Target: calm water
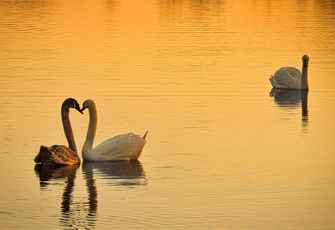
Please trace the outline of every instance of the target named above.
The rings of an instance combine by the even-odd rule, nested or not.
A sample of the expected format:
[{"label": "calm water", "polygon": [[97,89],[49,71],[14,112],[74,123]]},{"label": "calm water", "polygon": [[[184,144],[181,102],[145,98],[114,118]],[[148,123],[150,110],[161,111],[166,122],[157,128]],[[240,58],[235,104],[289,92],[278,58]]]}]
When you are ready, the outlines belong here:
[{"label": "calm water", "polygon": [[[335,1],[310,0],[304,1],[191,1],[146,0],[142,1],[27,1],[0,1],[0,80],[1,88],[0,119],[0,136],[2,145],[0,157],[1,177],[0,215],[1,229],[126,229],[130,228],[225,229],[335,229],[335,64]],[[40,145],[66,144],[61,124],[60,105],[68,97],[75,97],[80,103],[89,98],[95,100],[98,107],[99,123],[95,144],[117,134],[131,131],[142,135],[148,129],[147,143],[139,162],[121,163],[85,163],[78,167],[48,168],[35,166],[33,159]],[[310,88],[308,95],[293,91],[272,92],[268,79],[280,66],[295,66],[301,69],[301,56],[306,53],[310,56],[309,80]],[[78,148],[83,146],[89,115],[71,111],[71,118]]]}]

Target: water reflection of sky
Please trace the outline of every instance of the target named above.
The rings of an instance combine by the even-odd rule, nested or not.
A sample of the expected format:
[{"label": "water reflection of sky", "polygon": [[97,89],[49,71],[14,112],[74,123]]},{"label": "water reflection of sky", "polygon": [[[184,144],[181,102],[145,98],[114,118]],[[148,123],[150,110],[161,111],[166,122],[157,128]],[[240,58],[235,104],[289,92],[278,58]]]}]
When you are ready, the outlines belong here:
[{"label": "water reflection of sky", "polygon": [[[2,153],[0,154],[2,195],[0,218],[3,228],[47,228],[52,225],[105,227],[113,221],[114,228],[131,227],[136,228],[153,227],[208,228],[290,228],[300,226],[315,228],[331,228],[334,224],[334,146],[335,126],[334,30],[334,3],[330,1],[278,1],[186,1],[148,1],[143,2],[127,1],[86,1],[79,4],[75,1],[1,1],[0,78],[2,102],[0,106]],[[37,174],[39,179],[32,173],[33,159],[41,145],[66,144],[61,124],[59,110],[62,101],[70,95],[82,103],[88,97],[97,101],[99,120],[96,144],[118,133],[149,131],[148,141],[140,159],[143,165],[117,165],[112,169],[103,164],[84,164],[77,169],[41,169]],[[310,57],[308,104],[299,92],[277,92],[269,98],[271,87],[268,79],[280,66],[301,66],[301,57],[306,52]],[[78,148],[80,150],[85,138],[88,119],[87,114],[70,113]]]}]

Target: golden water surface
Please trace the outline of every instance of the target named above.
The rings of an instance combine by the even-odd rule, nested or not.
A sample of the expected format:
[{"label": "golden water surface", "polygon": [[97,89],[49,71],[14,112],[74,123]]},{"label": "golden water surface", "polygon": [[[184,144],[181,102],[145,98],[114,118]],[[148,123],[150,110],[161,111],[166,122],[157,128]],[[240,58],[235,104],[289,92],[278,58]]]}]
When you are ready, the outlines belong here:
[{"label": "golden water surface", "polygon": [[[335,77],[335,3],[329,0],[285,1],[181,0],[69,1],[9,0],[0,2],[0,134],[1,146],[0,161],[1,173],[0,220],[2,229],[126,229],[130,228],[205,229],[335,229]],[[84,163],[80,166],[51,169],[35,166],[33,159],[40,145],[66,144],[61,124],[60,113],[61,102],[68,97],[76,98],[80,104],[86,99],[93,99],[97,104],[99,120],[95,145],[119,133],[134,132],[142,135],[148,130],[147,143],[138,162],[124,162]],[[295,90],[273,92],[268,78],[281,66],[294,66],[300,69],[302,54],[309,54],[309,92],[305,94]],[[71,109],[71,120],[79,151],[84,143],[88,121],[87,113],[82,115]]]}]

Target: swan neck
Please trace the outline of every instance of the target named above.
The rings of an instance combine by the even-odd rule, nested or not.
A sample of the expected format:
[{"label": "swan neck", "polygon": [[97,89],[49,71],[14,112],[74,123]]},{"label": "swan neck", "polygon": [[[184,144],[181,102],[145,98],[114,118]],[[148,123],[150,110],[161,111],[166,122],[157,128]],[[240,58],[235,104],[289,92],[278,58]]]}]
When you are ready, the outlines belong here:
[{"label": "swan neck", "polygon": [[308,63],[304,63],[303,61],[302,69],[301,82],[301,89],[306,89],[310,88],[308,86]]},{"label": "swan neck", "polygon": [[93,146],[94,139],[96,134],[97,126],[97,112],[95,104],[93,104],[88,108],[89,112],[89,123],[86,138],[83,148],[84,149],[92,150]]},{"label": "swan neck", "polygon": [[77,149],[74,137],[74,135],[70,120],[69,115],[69,108],[66,108],[62,107],[62,112],[61,110],[62,118],[63,127],[66,138],[67,139],[69,148],[75,152],[76,153],[77,153]]}]

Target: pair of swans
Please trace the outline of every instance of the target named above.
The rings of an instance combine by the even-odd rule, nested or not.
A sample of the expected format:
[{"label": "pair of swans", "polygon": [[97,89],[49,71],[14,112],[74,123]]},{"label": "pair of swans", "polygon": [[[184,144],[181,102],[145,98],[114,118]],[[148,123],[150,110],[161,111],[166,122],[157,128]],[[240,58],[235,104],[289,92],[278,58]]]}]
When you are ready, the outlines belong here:
[{"label": "pair of swans", "polygon": [[89,122],[86,139],[82,151],[82,156],[84,161],[123,161],[136,160],[139,158],[146,143],[145,137],[146,139],[147,131],[142,138],[138,135],[131,133],[125,134],[121,134],[106,140],[101,143],[93,149],[93,144],[96,133],[97,125],[97,111],[96,106],[93,100],[86,100],[83,104],[82,110],[77,101],[72,98],[68,98],[63,103],[61,109],[62,122],[65,135],[68,142],[68,148],[64,145],[52,145],[51,147],[41,146],[39,152],[34,159],[35,163],[41,163],[45,165],[79,165],[81,161],[78,155],[74,136],[69,117],[70,108],[74,108],[79,112],[83,114],[84,109],[88,109],[89,113]]},{"label": "pair of swans", "polygon": [[269,79],[273,87],[273,88],[284,89],[296,89],[307,90],[309,89],[308,82],[308,67],[309,59],[308,55],[303,55],[302,58],[302,72],[298,69],[294,67],[283,67],[277,70],[274,75],[272,75]]}]

